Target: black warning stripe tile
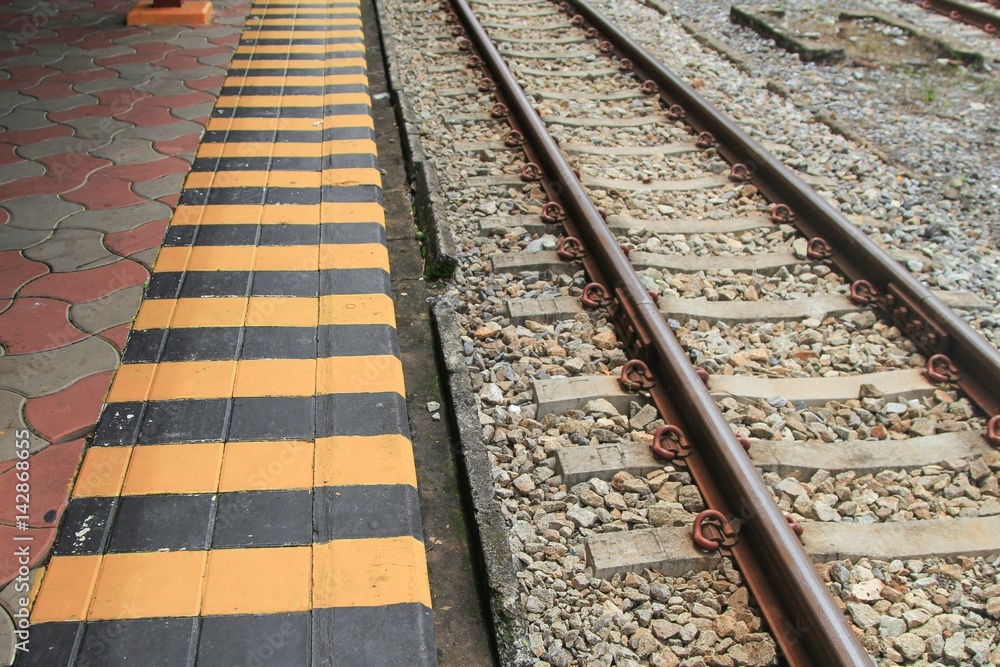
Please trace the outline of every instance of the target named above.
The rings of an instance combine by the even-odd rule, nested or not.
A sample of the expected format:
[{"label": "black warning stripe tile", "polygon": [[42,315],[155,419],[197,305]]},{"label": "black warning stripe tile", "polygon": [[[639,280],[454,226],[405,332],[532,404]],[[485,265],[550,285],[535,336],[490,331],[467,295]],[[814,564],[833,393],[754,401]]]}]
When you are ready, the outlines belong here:
[{"label": "black warning stripe tile", "polygon": [[[312,660],[312,617],[310,612],[268,614],[211,616],[202,617],[196,665],[227,667],[232,666],[286,666],[305,667],[321,664]],[[345,664],[330,667],[347,667]],[[354,667],[366,667],[359,663]]]},{"label": "black warning stripe tile", "polygon": [[365,58],[365,51],[333,51],[322,53],[300,53],[292,52],[277,54],[263,53],[265,52],[244,53],[236,52],[233,56],[233,61],[272,60],[305,61],[325,61],[341,59]]},{"label": "black warning stripe tile", "polygon": [[325,243],[347,244],[354,243],[386,243],[385,228],[377,223],[325,223],[318,225],[265,225],[243,224],[194,226],[178,225],[169,227],[163,241],[163,247],[243,245],[277,246]]},{"label": "black warning stripe tile", "polygon": [[201,494],[155,495],[133,495],[120,497],[108,546],[108,553],[127,553],[192,550],[204,550],[208,548],[216,507],[216,495],[208,493]]},{"label": "black warning stripe tile", "polygon": [[[283,46],[287,45],[291,48],[298,46],[322,46],[336,44],[352,44],[363,45],[363,40],[356,37],[310,37],[305,34],[301,36],[297,35],[291,38],[257,38],[249,37],[240,39],[239,46]],[[360,30],[360,26],[353,29]]]},{"label": "black warning stripe tile", "polygon": [[263,271],[189,272],[185,274],[174,272],[155,273],[151,276],[145,298],[160,299],[207,297],[283,296],[294,297],[309,297],[352,294],[392,294],[389,273],[377,268],[358,269],[326,269],[319,271]]},{"label": "black warning stripe tile", "polygon": [[410,536],[422,541],[419,506],[417,491],[414,487],[406,484],[380,484],[351,486],[317,487],[313,488],[313,529],[316,541],[323,542],[340,539],[377,538]]},{"label": "black warning stripe tile", "polygon": [[111,403],[106,406],[92,446],[133,445],[231,441],[306,440],[314,437],[400,435],[410,438],[405,399],[396,391],[358,394],[328,394],[311,397],[280,397],[168,400],[145,403]]},{"label": "black warning stripe tile", "polygon": [[16,655],[15,667],[70,667],[77,647],[82,638],[84,631],[84,624],[80,622],[49,622],[45,623],[33,623],[30,630],[30,651],[18,651]]},{"label": "black warning stripe tile", "polygon": [[331,127],[315,131],[301,130],[214,130],[205,132],[202,141],[204,143],[311,143],[327,140],[350,139],[375,139],[375,132],[369,127]]},{"label": "black warning stripe tile", "polygon": [[63,516],[57,540],[53,548],[53,555],[87,555],[103,553],[106,547],[112,520],[120,498],[114,497],[82,497],[70,499]]},{"label": "black warning stripe tile", "polygon": [[[429,608],[419,603],[403,603],[371,607],[346,607],[312,610],[312,643],[314,656],[323,655],[324,665],[331,667],[380,667],[395,664],[391,659],[383,660],[375,656],[406,656],[407,667],[432,667],[437,664],[433,635],[433,614]],[[364,637],[366,641],[358,641],[358,637]]]},{"label": "black warning stripe tile", "polygon": [[368,87],[364,84],[326,84],[313,86],[301,85],[287,85],[283,86],[267,85],[254,85],[252,78],[242,85],[238,86],[223,86],[219,94],[224,96],[243,95],[283,95],[287,96],[308,95],[318,95],[338,93],[368,93]]},{"label": "black warning stripe tile", "polygon": [[379,185],[352,185],[350,186],[324,186],[320,188],[250,187],[203,188],[189,188],[182,191],[179,202],[180,205],[317,205],[323,202],[373,202],[382,203],[382,191]]},{"label": "black warning stripe tile", "polygon": [[192,166],[192,171],[199,172],[234,171],[321,171],[332,160],[336,160],[336,168],[378,168],[378,160],[376,155],[368,153],[348,154],[339,153],[324,160],[323,158],[283,157],[277,156],[254,158],[241,157],[237,158],[196,158]]},{"label": "black warning stripe tile", "polygon": [[316,67],[290,67],[284,68],[231,68],[227,74],[232,77],[277,76],[311,76],[353,74],[366,74],[366,68],[362,66]]},{"label": "black warning stripe tile", "polygon": [[348,325],[322,325],[315,327],[274,326],[258,327],[192,327],[164,329],[134,330],[122,359],[122,364],[196,361],[221,361],[241,359],[307,359],[346,356],[400,355],[395,329],[385,324],[352,324]]},{"label": "black warning stripe tile", "polygon": [[216,107],[213,111],[213,117],[220,118],[308,118],[319,119],[331,115],[358,115],[371,113],[371,107],[367,104],[338,104],[321,107],[302,107],[292,106],[270,107]]},{"label": "black warning stripe tile", "polygon": [[217,512],[211,545],[212,549],[311,545],[314,539],[311,517],[313,501],[311,489],[277,491],[245,491],[219,494]]},{"label": "black warning stripe tile", "polygon": [[[246,26],[243,32],[244,36],[258,31],[279,30],[295,31],[293,33],[306,32],[325,32],[329,30],[338,30],[351,29],[362,30],[361,26],[341,25],[302,25],[296,20],[286,20],[282,21],[279,17],[271,16],[257,18],[266,18],[265,22],[255,23]],[[355,18],[360,16],[343,15],[342,18]]]}]

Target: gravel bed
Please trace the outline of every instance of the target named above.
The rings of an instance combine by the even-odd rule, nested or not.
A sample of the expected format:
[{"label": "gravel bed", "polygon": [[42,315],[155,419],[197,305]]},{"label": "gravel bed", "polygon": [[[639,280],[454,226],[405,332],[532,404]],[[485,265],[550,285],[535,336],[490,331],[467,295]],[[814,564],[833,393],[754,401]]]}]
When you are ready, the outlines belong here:
[{"label": "gravel bed", "polygon": [[[429,51],[420,31],[421,17],[428,31],[441,31],[434,4],[390,1],[386,20],[421,129],[424,152],[436,163],[448,220],[456,234],[460,265],[439,296],[456,307],[473,388],[480,398],[480,419],[492,461],[496,495],[511,526],[510,540],[530,624],[530,644],[541,665],[772,665],[775,649],[731,567],[673,578],[650,571],[604,580],[592,577],[585,564],[584,541],[593,533],[689,524],[704,503],[687,474],[668,465],[640,478],[620,473],[611,483],[594,480],[569,488],[558,483],[552,458],[558,448],[628,441],[647,444],[661,422],[639,403],[623,416],[605,401],[593,401],[582,410],[537,418],[532,401],[532,380],[566,376],[614,374],[626,359],[603,313],[584,313],[553,325],[530,322],[515,327],[506,318],[506,299],[579,296],[584,275],[552,275],[544,271],[515,276],[490,273],[492,253],[554,249],[558,233],[537,238],[512,225],[503,235],[483,236],[482,219],[539,213],[545,201],[537,185],[467,187],[468,177],[517,173],[521,154],[496,150],[453,150],[458,142],[501,142],[508,128],[493,121],[456,118],[462,114],[481,116],[494,104],[491,96],[440,93],[476,85],[479,76],[465,67],[466,54]],[[698,87],[711,96],[732,95],[723,107],[784,156],[799,171],[841,179],[826,192],[847,211],[892,223],[891,213],[853,204],[862,188],[896,188],[896,173],[785,103],[699,46],[682,32],[665,32],[665,45],[683,68],[697,67]],[[915,364],[915,355],[883,321],[855,323],[845,318],[764,332],[779,344],[763,362],[748,355],[762,332],[690,322],[686,343],[706,367],[743,373],[778,368],[807,375],[841,372],[853,355],[873,369]],[[812,409],[776,398],[757,406],[723,400],[724,414],[739,434],[790,440],[896,440],[923,434],[982,428],[966,402],[942,391],[927,399],[897,404],[874,395]],[[890,520],[912,520],[987,510],[995,494],[996,469],[977,479],[968,465],[893,472],[893,480],[840,479],[799,482],[812,511],[799,501],[803,519],[819,520],[824,501],[842,520],[885,519],[882,505],[895,503]],[[792,299],[815,294],[845,294],[844,281],[822,264],[802,264],[766,277],[721,271],[684,275],[645,270],[644,282],[664,294],[716,300]],[[591,192],[608,214],[671,218],[700,217],[718,219],[765,211],[762,199],[737,183],[702,191],[673,193],[610,189]],[[789,228],[778,226],[739,234],[653,235],[647,231],[622,236],[625,245],[649,252],[704,255],[804,250]],[[713,150],[664,158],[631,158],[611,167],[611,160],[574,155],[584,174],[628,180],[672,180],[726,172]],[[561,142],[647,146],[692,139],[677,123],[660,123],[627,128],[550,126]],[[581,59],[568,65],[533,57],[520,62],[521,77],[542,88],[604,93],[621,91],[620,74],[587,79],[526,75],[524,69],[586,69],[595,65]],[[547,115],[616,119],[656,115],[643,97],[596,107],[590,100],[564,101],[537,97]],[[938,507],[940,476],[946,476],[964,491]],[[888,246],[912,248],[894,226],[891,233],[876,232]],[[935,257],[926,263],[928,279],[950,268]],[[511,50],[553,50],[557,47],[509,42]],[[892,493],[867,502],[876,485],[913,494]],[[891,361],[875,355],[878,347],[900,351]],[[637,20],[660,23],[660,17],[637,10]],[[557,38],[574,34],[569,30],[529,34]],[[743,352],[748,352],[745,368],[728,363]],[[793,351],[807,349],[818,356],[799,360]],[[770,480],[777,496],[786,480]]]}]

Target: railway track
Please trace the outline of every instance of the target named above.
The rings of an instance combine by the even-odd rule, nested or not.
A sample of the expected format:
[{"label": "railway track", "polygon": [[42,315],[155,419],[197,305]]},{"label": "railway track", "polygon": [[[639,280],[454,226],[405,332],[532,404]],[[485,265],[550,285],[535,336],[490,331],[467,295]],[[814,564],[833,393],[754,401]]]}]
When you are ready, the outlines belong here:
[{"label": "railway track", "polygon": [[[921,637],[919,622],[887,637],[869,630],[903,618],[893,592],[932,554],[960,558],[970,572],[969,608],[944,596],[952,607],[988,616],[991,565],[982,558],[998,553],[996,456],[998,355],[944,304],[971,310],[987,305],[971,294],[929,294],[858,230],[655,61],[648,60],[584,3],[556,5],[524,0],[478,4],[455,0],[449,26],[458,47],[436,50],[453,61],[436,72],[471,74],[471,84],[438,91],[443,96],[468,99],[470,111],[448,117],[462,139],[449,147],[483,166],[462,172],[477,219],[460,230],[469,240],[469,272],[491,267],[504,289],[482,291],[483,303],[459,305],[468,316],[465,352],[477,383],[500,498],[509,516],[529,612],[537,616],[531,647],[550,663],[642,659],[658,665],[692,655],[685,644],[714,633],[696,655],[720,664],[767,664],[779,655],[792,664],[867,664],[867,652],[892,660],[944,656],[959,663],[997,640],[972,623],[969,645]],[[582,618],[565,611],[596,589],[601,611]],[[808,558],[823,561],[853,558],[847,580],[832,568],[817,575]],[[744,629],[718,632],[721,616]],[[510,123],[510,132],[483,131],[491,123]],[[610,641],[626,646],[625,653],[598,649]],[[789,525],[802,528],[803,550]],[[932,357],[943,344],[952,358]],[[821,190],[834,185],[812,177]]]},{"label": "railway track", "polygon": [[929,11],[933,11],[954,20],[977,27],[989,34],[996,35],[1000,29],[1000,16],[997,12],[997,3],[956,0],[920,0],[919,4]]}]

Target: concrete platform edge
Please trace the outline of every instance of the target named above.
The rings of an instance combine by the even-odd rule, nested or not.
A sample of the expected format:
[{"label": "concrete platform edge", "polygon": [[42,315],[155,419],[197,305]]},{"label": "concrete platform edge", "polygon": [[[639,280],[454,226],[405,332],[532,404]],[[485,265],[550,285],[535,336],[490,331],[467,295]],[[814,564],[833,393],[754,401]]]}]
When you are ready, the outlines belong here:
[{"label": "concrete platform edge", "polygon": [[414,216],[420,230],[425,236],[423,243],[425,265],[424,274],[428,282],[450,277],[458,263],[457,252],[454,236],[445,214],[436,167],[433,161],[426,158],[421,145],[415,114],[404,85],[394,47],[382,28],[382,18],[387,13],[383,0],[373,0],[380,27],[379,33],[385,60],[385,68],[398,125],[401,131],[408,175],[414,189]]},{"label": "concrete platform edge", "polygon": [[535,663],[535,658],[528,648],[526,615],[519,598],[520,589],[506,536],[506,525],[494,495],[490,461],[487,457],[475,397],[465,363],[459,328],[454,310],[439,302],[432,308],[433,322],[443,361],[444,383],[452,409],[454,432],[458,439],[461,469],[465,475],[481,551],[482,565],[485,574],[488,600],[500,664],[504,667],[526,667]]}]

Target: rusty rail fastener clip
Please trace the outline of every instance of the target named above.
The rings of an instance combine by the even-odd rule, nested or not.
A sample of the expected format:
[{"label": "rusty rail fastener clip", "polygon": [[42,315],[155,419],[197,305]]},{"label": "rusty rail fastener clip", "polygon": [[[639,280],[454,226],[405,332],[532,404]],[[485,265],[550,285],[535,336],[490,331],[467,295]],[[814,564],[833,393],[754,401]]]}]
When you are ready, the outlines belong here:
[{"label": "rusty rail fastener clip", "polygon": [[619,382],[623,389],[630,391],[637,391],[643,389],[649,389],[655,386],[655,380],[647,365],[641,360],[637,359],[633,359],[626,362],[622,367],[620,374]]},{"label": "rusty rail fastener clip", "polygon": [[820,260],[828,258],[832,256],[832,246],[826,240],[821,237],[813,237],[808,243],[806,253],[807,257],[812,260]]},{"label": "rusty rail fastener clip", "polygon": [[579,259],[586,255],[586,251],[580,240],[572,236],[567,236],[561,240],[557,249],[557,255],[565,261],[571,261]]},{"label": "rusty rail fastener clip", "polygon": [[961,380],[962,376],[960,370],[946,354],[935,354],[928,359],[925,372],[926,376],[932,381],[938,383]]},{"label": "rusty rail fastener clip", "polygon": [[987,426],[986,435],[987,440],[994,446],[1000,447],[1000,415],[994,415],[989,421]]},{"label": "rusty rail fastener clip", "polygon": [[505,146],[512,148],[518,147],[524,145],[526,142],[525,138],[521,132],[517,130],[510,130],[506,135],[504,141]]},{"label": "rusty rail fastener clip", "polygon": [[652,453],[658,458],[670,461],[679,458],[683,459],[690,454],[691,448],[682,430],[676,426],[668,424],[659,428],[654,435],[653,441],[650,446]]},{"label": "rusty rail fastener clip", "polygon": [[564,217],[565,213],[563,208],[558,202],[548,202],[542,207],[541,217],[540,215],[542,221],[548,224],[556,224]]},{"label": "rusty rail fastener clip", "polygon": [[542,174],[541,168],[536,164],[532,162],[528,162],[522,168],[520,174],[520,179],[524,182],[535,182],[541,180]]},{"label": "rusty rail fastener clip", "polygon": [[877,289],[867,280],[862,279],[852,282],[850,289],[850,300],[857,305],[866,305],[878,299],[880,295]]},{"label": "rusty rail fastener clip", "polygon": [[602,284],[595,282],[591,282],[584,287],[581,294],[581,301],[584,307],[591,309],[595,309],[599,307],[606,306],[611,302],[610,296],[607,290]]},{"label": "rusty rail fastener clip", "polygon": [[792,222],[795,218],[795,214],[787,204],[779,203],[774,206],[771,212],[771,218],[773,222],[779,224]]},{"label": "rusty rail fastener clip", "polygon": [[716,551],[723,547],[730,547],[734,545],[737,538],[737,534],[728,520],[720,511],[712,509],[708,509],[701,512],[696,516],[692,529],[692,537],[696,545],[705,551]]}]

